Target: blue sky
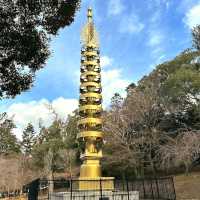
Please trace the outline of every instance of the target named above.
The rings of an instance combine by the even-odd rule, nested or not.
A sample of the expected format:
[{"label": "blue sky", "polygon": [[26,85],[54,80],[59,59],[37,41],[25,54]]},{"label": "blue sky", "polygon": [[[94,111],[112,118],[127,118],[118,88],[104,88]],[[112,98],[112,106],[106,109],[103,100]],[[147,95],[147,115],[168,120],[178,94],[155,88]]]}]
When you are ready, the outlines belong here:
[{"label": "blue sky", "polygon": [[28,91],[23,93],[15,98],[1,101],[0,106],[0,111],[6,111],[13,116],[15,121],[19,129],[15,132],[19,135],[22,128],[30,121],[36,125],[39,118],[43,118],[44,124],[48,125],[50,121],[48,112],[44,109],[44,104],[52,103],[59,114],[63,117],[77,107],[79,80],[80,54],[80,31],[86,20],[87,7],[91,6],[93,8],[95,24],[99,33],[100,42],[103,83],[104,106],[108,106],[110,99],[115,92],[118,92],[125,96],[125,87],[132,82],[136,82],[154,69],[156,65],[172,58],[185,49],[191,47],[191,33],[190,29],[196,24],[200,24],[200,0],[103,0],[82,0],[81,8],[76,14],[75,20],[70,26],[60,30],[58,36],[53,37],[50,45],[52,53],[44,69],[40,70],[37,74],[34,86]]}]

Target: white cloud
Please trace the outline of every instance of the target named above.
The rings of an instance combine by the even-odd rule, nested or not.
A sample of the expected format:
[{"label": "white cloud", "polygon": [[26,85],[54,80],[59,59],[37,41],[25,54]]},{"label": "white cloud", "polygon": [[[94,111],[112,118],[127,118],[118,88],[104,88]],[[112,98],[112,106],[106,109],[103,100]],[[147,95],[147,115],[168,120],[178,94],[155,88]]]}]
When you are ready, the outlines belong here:
[{"label": "white cloud", "polygon": [[197,25],[200,24],[200,1],[199,3],[195,5],[191,8],[188,11],[185,16],[183,20],[188,27],[191,28],[192,28]]},{"label": "white cloud", "polygon": [[15,133],[19,139],[21,136],[22,132],[29,122],[33,124],[36,129],[38,129],[38,125],[40,120],[42,121],[43,125],[48,126],[50,125],[53,119],[53,114],[49,111],[48,106],[51,102],[53,108],[58,114],[60,118],[66,119],[67,115],[71,113],[78,107],[78,103],[76,99],[66,99],[62,97],[60,97],[50,102],[46,99],[42,99],[38,101],[32,101],[24,103],[15,103],[8,107],[6,110],[9,116],[13,116],[13,119],[17,127],[15,130]]},{"label": "white cloud", "polygon": [[107,56],[102,56],[101,59],[101,67],[103,68],[111,65],[113,61],[113,59]]},{"label": "white cloud", "polygon": [[127,33],[131,34],[134,33],[138,33],[143,30],[144,26],[144,24],[140,22],[139,18],[136,14],[135,15],[133,10],[131,13],[132,14],[127,14],[124,12],[126,8],[124,5],[125,5],[125,0],[123,3],[123,0],[109,0],[108,5],[108,15],[120,15],[119,27],[119,31],[122,33]]},{"label": "white cloud", "polygon": [[[101,60],[101,65],[103,68],[101,75],[102,79],[102,88],[103,102],[103,106],[105,107],[109,106],[111,98],[112,98],[115,93],[119,93],[121,96],[125,97],[126,95],[126,90],[125,92],[126,87],[130,84],[130,81],[122,76],[122,69],[120,68],[116,68],[108,69],[104,67],[110,65],[110,66],[114,65],[114,59],[107,56],[102,56],[103,61]],[[103,65],[102,64],[104,61]]]},{"label": "white cloud", "polygon": [[152,55],[156,55],[156,57],[162,53],[162,51],[164,44],[165,40],[165,36],[164,31],[163,31],[161,26],[162,22],[162,18],[163,6],[166,7],[168,6],[169,2],[171,2],[171,0],[151,0],[152,8],[151,7],[152,12],[152,16],[149,18],[148,35],[147,42],[147,46],[151,47],[152,51]]},{"label": "white cloud", "polygon": [[108,106],[110,103],[111,98],[113,97],[114,93],[118,93],[122,96],[125,97],[126,95],[126,90],[125,92],[126,87],[130,84],[130,81],[129,80],[122,77],[122,69],[118,69],[114,68],[116,69],[106,70],[107,71],[103,70],[102,73],[102,83],[103,103],[104,107]]},{"label": "white cloud", "polygon": [[108,4],[108,14],[111,15],[118,15],[122,13],[125,9],[125,7],[122,2],[122,0],[110,0]]},{"label": "white cloud", "polygon": [[53,101],[52,102],[52,106],[59,115],[61,118],[66,119],[67,115],[73,112],[78,106],[78,101],[75,99],[66,99],[62,97],[61,97]]},{"label": "white cloud", "polygon": [[153,15],[151,16],[150,21],[151,25],[157,25],[157,22],[158,24],[161,18],[161,10],[159,9],[156,10],[154,9],[155,10]]},{"label": "white cloud", "polygon": [[162,36],[159,34],[155,35],[154,35],[150,38],[149,43],[150,46],[155,46],[160,44],[162,40]]},{"label": "white cloud", "polygon": [[148,46],[151,48],[151,55],[154,60],[155,60],[154,64],[158,64],[158,63],[163,60],[159,58],[164,54],[165,39],[165,35],[156,28],[151,28],[153,29],[149,31],[147,45]]},{"label": "white cloud", "polygon": [[170,5],[172,2],[172,0],[155,0],[156,5],[159,6],[163,5],[168,9]]},{"label": "white cloud", "polygon": [[[113,67],[114,63],[114,59],[106,55],[105,55],[101,57],[101,64],[102,70],[101,74],[102,80],[102,88],[103,102],[103,106],[104,108],[108,106],[109,106],[111,98],[113,97],[114,93],[120,93],[124,98],[126,94],[125,88],[132,82],[126,78],[122,76],[122,69]],[[78,85],[80,84],[79,80],[80,82],[79,76],[80,78],[80,72],[78,71],[75,72],[76,77],[75,80],[76,80],[76,84]],[[106,66],[110,66],[110,68],[106,68]]]},{"label": "white cloud", "polygon": [[151,30],[150,29],[148,35],[149,33],[147,44],[151,49],[151,55],[153,60],[154,60],[152,64],[150,65],[150,69],[154,69],[156,66],[164,61],[166,57],[164,52],[165,42],[165,35],[159,30],[158,29],[157,24],[156,26],[156,22],[157,21],[153,22],[153,26]]},{"label": "white cloud", "polygon": [[150,34],[149,38],[150,36],[148,43],[149,46],[154,47],[160,45],[163,40],[163,34],[162,36],[160,32],[152,31],[151,30]]},{"label": "white cloud", "polygon": [[144,28],[144,24],[140,22],[140,21],[137,15],[133,14],[125,16],[122,17],[122,18],[119,26],[121,34],[122,33],[131,33],[129,34],[137,33],[141,32]]},{"label": "white cloud", "polygon": [[166,9],[170,9],[169,8],[172,3],[172,1],[170,0],[163,0],[164,5],[165,3]]}]

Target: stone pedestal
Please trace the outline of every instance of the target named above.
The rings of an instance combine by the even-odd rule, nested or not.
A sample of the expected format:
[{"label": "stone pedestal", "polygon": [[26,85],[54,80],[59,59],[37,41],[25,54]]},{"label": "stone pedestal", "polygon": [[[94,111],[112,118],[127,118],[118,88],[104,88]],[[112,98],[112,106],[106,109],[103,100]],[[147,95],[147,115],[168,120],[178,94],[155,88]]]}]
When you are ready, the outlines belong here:
[{"label": "stone pedestal", "polygon": [[82,199],[87,200],[104,200],[102,199],[109,200],[139,200],[139,192],[137,191],[129,191],[129,193],[128,193],[124,191],[102,191],[102,195],[99,191],[78,191],[80,192],[76,192],[70,193],[71,192],[54,193],[49,196],[50,198],[48,199],[53,200],[78,200]]}]

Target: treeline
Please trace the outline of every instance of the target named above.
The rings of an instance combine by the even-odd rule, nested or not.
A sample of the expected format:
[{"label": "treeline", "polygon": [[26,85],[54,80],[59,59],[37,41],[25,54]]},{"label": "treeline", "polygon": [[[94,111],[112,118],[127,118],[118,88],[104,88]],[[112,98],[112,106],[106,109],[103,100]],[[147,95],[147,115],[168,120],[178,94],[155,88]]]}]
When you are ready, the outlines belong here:
[{"label": "treeline", "polygon": [[178,172],[183,172],[187,173],[194,167],[200,165],[200,55],[198,51],[188,50],[179,55],[173,60],[159,65],[150,75],[145,77],[138,82],[138,85],[132,84],[127,88],[127,97],[123,100],[118,93],[112,99],[111,109],[105,113],[104,125],[104,130],[106,134],[106,144],[105,148],[107,153],[104,164],[105,170],[109,173],[120,174],[117,172],[121,171],[128,175],[141,176],[148,175],[155,176],[159,174],[166,174]]},{"label": "treeline", "polygon": [[159,65],[148,76],[144,76],[136,86],[133,82],[127,89],[127,96],[124,100],[119,94],[115,94],[112,99],[111,108],[104,113],[104,130],[106,138],[106,142],[104,152],[106,153],[103,164],[104,172],[109,175],[120,176],[155,176],[160,174],[164,175],[178,173],[188,173],[196,167],[200,167],[200,25],[193,28],[192,32],[193,44],[193,48],[186,50],[172,60]]},{"label": "treeline", "polygon": [[48,128],[39,123],[40,128],[37,132],[31,123],[29,123],[22,133],[22,139],[20,142],[13,133],[15,126],[13,120],[6,115],[5,113],[0,115],[0,164],[1,168],[0,172],[1,176],[0,183],[0,191],[14,191],[20,189],[22,190],[23,186],[32,180],[40,177],[52,180],[56,177],[70,177],[75,176],[78,172],[78,160],[79,156],[78,151],[78,145],[76,142],[78,116],[76,110],[73,115],[68,116],[66,121],[59,119],[57,114],[52,110],[54,114],[54,119],[52,123]]}]

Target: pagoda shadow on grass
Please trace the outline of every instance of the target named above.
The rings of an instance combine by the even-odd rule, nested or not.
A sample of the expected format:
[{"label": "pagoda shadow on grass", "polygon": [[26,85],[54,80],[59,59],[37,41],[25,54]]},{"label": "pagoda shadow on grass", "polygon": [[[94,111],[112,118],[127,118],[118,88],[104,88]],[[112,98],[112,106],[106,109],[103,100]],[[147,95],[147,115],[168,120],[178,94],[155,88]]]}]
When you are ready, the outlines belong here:
[{"label": "pagoda shadow on grass", "polygon": [[114,177],[102,177],[101,169],[102,149],[103,142],[102,123],[101,115],[102,111],[101,78],[100,57],[98,37],[96,30],[94,26],[92,14],[92,10],[90,7],[88,10],[88,20],[82,31],[81,40],[82,38],[81,61],[80,92],[79,113],[80,119],[78,124],[79,130],[78,140],[82,151],[81,156],[82,164],[80,169],[79,186],[79,190],[98,190],[100,187],[105,190],[114,190]]}]

